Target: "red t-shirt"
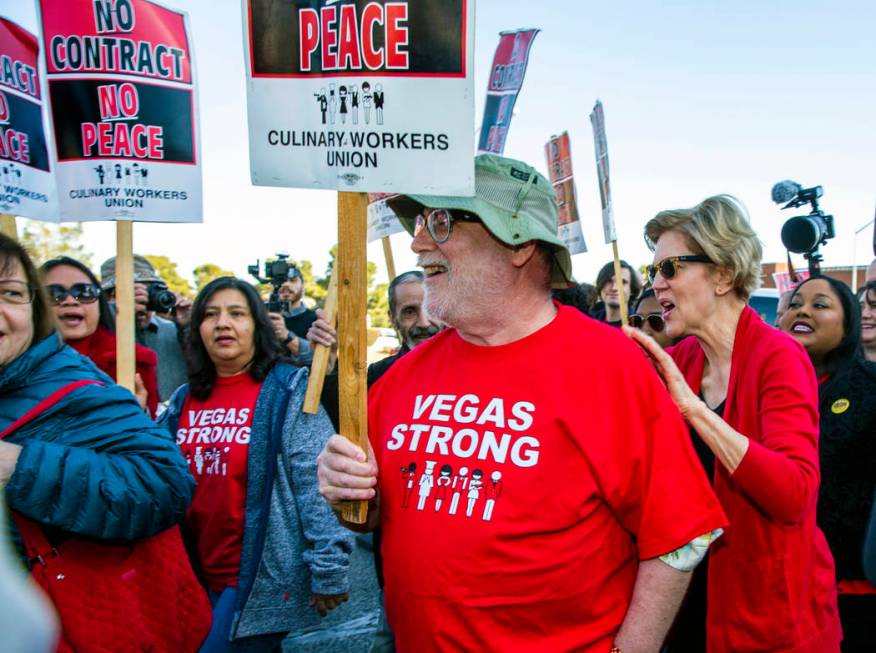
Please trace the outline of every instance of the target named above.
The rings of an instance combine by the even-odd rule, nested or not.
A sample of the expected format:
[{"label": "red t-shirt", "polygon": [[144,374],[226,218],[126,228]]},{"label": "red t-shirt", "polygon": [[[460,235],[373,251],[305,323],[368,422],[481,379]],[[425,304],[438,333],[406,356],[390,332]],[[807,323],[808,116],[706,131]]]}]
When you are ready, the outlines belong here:
[{"label": "red t-shirt", "polygon": [[196,538],[202,574],[209,589],[220,591],[225,587],[237,585],[243,536],[246,493],[248,447],[254,408],[261,385],[246,372],[230,377],[217,377],[215,386],[209,398],[202,402],[189,395],[184,402],[177,432],[177,441],[197,483],[187,517],[188,524]]},{"label": "red t-shirt", "polygon": [[644,355],[621,332],[591,320],[572,308],[561,307],[552,323],[520,341],[492,348],[465,343],[454,329],[444,331],[399,360],[369,392],[369,430],[378,465],[387,613],[400,651],[496,650],[501,651],[608,651],[627,610],[640,559],[653,558],[679,548],[699,535],[727,524],[694,451],[680,415]]}]

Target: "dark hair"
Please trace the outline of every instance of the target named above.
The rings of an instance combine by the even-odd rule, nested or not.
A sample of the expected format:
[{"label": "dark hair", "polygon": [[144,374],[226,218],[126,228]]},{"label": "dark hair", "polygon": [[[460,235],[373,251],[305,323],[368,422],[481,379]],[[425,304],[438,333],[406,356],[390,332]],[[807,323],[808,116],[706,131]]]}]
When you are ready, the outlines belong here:
[{"label": "dark hair", "polygon": [[411,270],[403,273],[393,278],[388,287],[388,297],[389,311],[391,316],[395,317],[397,307],[396,288],[400,285],[416,282],[423,283],[425,276],[423,272],[416,270]]},{"label": "dark hair", "polygon": [[657,298],[652,287],[646,287],[641,293],[638,298],[635,304],[635,312],[638,313],[639,305],[645,300],[649,298]]},{"label": "dark hair", "polygon": [[[633,302],[638,296],[641,289],[641,282],[637,271],[625,261],[621,259],[620,268],[630,270],[630,296],[626,298],[629,303]],[[607,283],[609,283],[614,275],[614,266],[613,262],[607,262],[600,270],[597,276],[595,287],[598,296],[600,296],[602,290]]]},{"label": "dark hair", "polygon": [[843,337],[838,345],[824,357],[824,370],[829,376],[828,381],[822,384],[818,394],[823,398],[829,394],[833,386],[849,369],[856,361],[863,357],[861,339],[861,314],[858,302],[848,286],[839,280],[826,276],[818,276],[808,278],[798,285],[793,294],[790,301],[792,301],[802,287],[808,283],[817,280],[823,280],[829,284],[839,299],[843,310]]},{"label": "dark hair", "polygon": [[552,298],[561,304],[571,306],[577,309],[586,315],[592,316],[592,309],[599,299],[594,286],[586,283],[576,283],[566,289],[552,289]]},{"label": "dark hair", "polygon": [[198,294],[193,305],[191,322],[188,335],[188,372],[191,396],[204,401],[211,394],[216,378],[215,366],[208,353],[200,335],[200,326],[204,320],[207,303],[215,293],[222,290],[231,289],[241,292],[245,297],[254,322],[253,338],[255,351],[253,359],[247,371],[256,382],[262,382],[276,363],[284,358],[284,349],[277,340],[268,312],[257,291],[250,283],[236,277],[224,276],[215,279],[206,285]]},{"label": "dark hair", "polygon": [[[49,260],[42,264],[39,270],[44,282],[43,285],[46,286],[45,279],[48,273],[53,269],[60,266],[67,266],[72,267],[80,271],[88,277],[91,283],[100,289],[101,287],[96,277],[90,269],[83,263],[70,257],[65,256],[61,256]],[[99,317],[98,326],[102,327],[110,331],[115,331],[115,322],[113,314],[109,307],[105,293],[101,288],[98,299]]]},{"label": "dark hair", "polygon": [[30,257],[25,249],[18,241],[0,233],[0,276],[4,277],[12,272],[13,261],[18,261],[23,270],[28,286],[33,291],[32,314],[32,320],[34,332],[32,345],[48,337],[55,329],[54,316],[42,285],[37,271]]}]

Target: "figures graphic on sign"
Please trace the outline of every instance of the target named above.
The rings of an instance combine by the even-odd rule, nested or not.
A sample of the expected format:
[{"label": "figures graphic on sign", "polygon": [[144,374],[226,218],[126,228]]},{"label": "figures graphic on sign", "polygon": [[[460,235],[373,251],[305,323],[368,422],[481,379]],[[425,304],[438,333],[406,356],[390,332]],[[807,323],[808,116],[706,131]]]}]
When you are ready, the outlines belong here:
[{"label": "figures graphic on sign", "polygon": [[[326,116],[328,108],[328,102],[326,96],[325,89],[321,88],[319,93],[315,93],[314,96],[318,103],[321,114],[321,118],[322,124],[326,125]],[[355,113],[354,115],[354,123],[355,121]]]},{"label": "figures graphic on sign", "polygon": [[479,469],[474,469],[472,472],[471,479],[469,483],[467,496],[468,500],[468,503],[466,511],[466,517],[470,517],[473,513],[475,504],[480,497],[481,490],[483,486],[482,478],[484,473]]},{"label": "figures graphic on sign", "polygon": [[342,124],[346,124],[346,117],[348,112],[347,101],[347,89],[345,85],[341,85],[339,88],[340,108],[339,113],[340,111],[341,120]]},{"label": "figures graphic on sign", "polygon": [[118,186],[123,180],[126,185],[143,186],[147,186],[148,170],[147,166],[135,162],[129,166],[123,166],[117,163],[110,165],[99,164],[93,168],[98,180],[99,185],[103,186],[114,181]]},{"label": "figures graphic on sign", "polygon": [[98,176],[100,186],[104,184],[106,172],[102,164],[100,164],[94,168],[94,169]]},{"label": "figures graphic on sign", "polygon": [[376,83],[373,95],[374,105],[376,117],[376,121],[378,125],[383,125],[383,117],[384,95],[383,89],[381,83]]},{"label": "figures graphic on sign", "polygon": [[121,164],[116,163],[113,167],[116,181],[120,182],[122,179],[122,168]]},{"label": "figures graphic on sign", "polygon": [[486,521],[490,521],[492,516],[493,509],[497,500],[502,492],[503,483],[501,479],[502,475],[500,471],[496,470],[491,473],[490,479],[486,484],[484,490],[486,501],[482,519]]},{"label": "figures graphic on sign", "polygon": [[335,94],[335,84],[331,83],[329,86],[329,98],[328,102],[329,108],[329,114],[330,124],[335,125],[335,118],[337,110],[337,105],[338,103]]},{"label": "figures graphic on sign", "polygon": [[401,467],[401,474],[403,490],[403,498],[402,507],[407,508],[409,504],[411,495],[412,495],[417,477],[416,472],[416,462],[412,462],[406,467]]},{"label": "figures graphic on sign", "polygon": [[357,85],[350,85],[350,100],[351,104],[352,124],[357,125],[358,121],[359,93]]},{"label": "figures graphic on sign", "polygon": [[438,512],[447,497],[448,488],[451,483],[452,467],[448,464],[446,464],[441,467],[439,475],[435,483],[434,500],[435,498],[435,511]]},{"label": "figures graphic on sign", "polygon": [[2,166],[2,174],[5,183],[11,184],[17,182],[22,176],[21,170],[13,162]]},{"label": "figures graphic on sign", "polygon": [[454,515],[457,511],[461,492],[462,493],[467,492],[468,486],[468,468],[464,466],[460,467],[458,475],[454,477],[451,484],[452,496],[449,514]]},{"label": "figures graphic on sign", "polygon": [[365,122],[366,124],[370,124],[370,114],[373,96],[371,92],[371,86],[366,80],[362,85],[362,103]]},{"label": "figures graphic on sign", "polygon": [[426,462],[426,468],[419,480],[419,498],[417,508],[417,510],[423,510],[434,485],[435,480],[433,474],[436,462],[431,460]]}]

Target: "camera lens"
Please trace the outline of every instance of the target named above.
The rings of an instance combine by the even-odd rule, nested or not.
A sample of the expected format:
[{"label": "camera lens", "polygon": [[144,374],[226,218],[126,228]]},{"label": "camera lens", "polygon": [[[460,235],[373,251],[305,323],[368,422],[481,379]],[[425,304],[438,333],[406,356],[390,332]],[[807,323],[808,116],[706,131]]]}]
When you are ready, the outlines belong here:
[{"label": "camera lens", "polygon": [[793,217],[786,222],[782,228],[781,235],[782,244],[790,251],[796,253],[808,253],[816,249],[825,237],[826,226],[822,220],[814,215]]},{"label": "camera lens", "polygon": [[176,297],[164,284],[152,283],[148,289],[148,300],[146,309],[152,311],[165,314],[172,311],[176,303]]}]

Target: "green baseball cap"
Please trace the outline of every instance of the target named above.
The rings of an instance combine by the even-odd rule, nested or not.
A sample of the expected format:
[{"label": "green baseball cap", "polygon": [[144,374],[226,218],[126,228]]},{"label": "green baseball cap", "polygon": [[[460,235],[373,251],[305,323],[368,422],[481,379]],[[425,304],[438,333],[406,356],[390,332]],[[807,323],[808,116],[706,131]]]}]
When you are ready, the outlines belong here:
[{"label": "green baseball cap", "polygon": [[475,195],[471,197],[428,195],[401,195],[387,199],[387,203],[399,218],[406,230],[413,235],[417,217],[425,207],[463,210],[477,215],[491,234],[504,243],[513,246],[535,240],[547,243],[553,251],[551,282],[553,288],[567,288],[572,282],[571,256],[565,244],[558,236],[558,212],[554,190],[547,179],[526,163],[493,154],[481,154],[475,157]]}]

